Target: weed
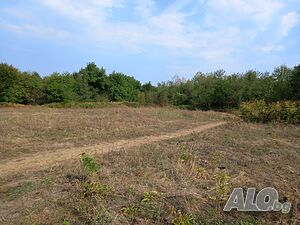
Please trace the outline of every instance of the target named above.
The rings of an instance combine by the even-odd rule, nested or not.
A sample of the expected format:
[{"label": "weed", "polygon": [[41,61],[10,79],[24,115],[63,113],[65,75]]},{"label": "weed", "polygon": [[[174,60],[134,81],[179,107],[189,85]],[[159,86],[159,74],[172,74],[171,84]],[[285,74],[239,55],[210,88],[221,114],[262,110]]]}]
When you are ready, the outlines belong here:
[{"label": "weed", "polygon": [[100,168],[99,164],[96,162],[94,158],[84,153],[83,153],[81,157],[81,162],[86,172],[90,174],[97,173]]},{"label": "weed", "polygon": [[196,174],[198,178],[208,179],[208,175],[209,176],[208,172],[204,167],[200,166],[199,165],[196,169]]},{"label": "weed", "polygon": [[148,202],[161,199],[165,196],[164,195],[163,193],[160,193],[156,191],[150,191],[148,192],[144,192],[142,200],[142,202]]},{"label": "weed", "polygon": [[219,166],[221,162],[221,159],[223,155],[222,156],[222,152],[218,151],[215,151],[212,155],[212,159],[211,164],[212,162],[212,167],[215,168]]},{"label": "weed", "polygon": [[192,225],[196,224],[195,221],[195,220],[192,215],[183,213],[179,210],[175,210],[174,213],[175,217],[172,221],[172,224],[175,225]]},{"label": "weed", "polygon": [[130,219],[131,219],[135,218],[139,210],[137,206],[133,205],[130,206],[126,207],[125,207],[121,209],[122,212],[124,216]]},{"label": "weed", "polygon": [[97,196],[106,196],[111,192],[112,188],[108,185],[101,184],[96,182],[85,182],[83,185],[84,192],[84,196],[88,197],[89,195],[90,197]]},{"label": "weed", "polygon": [[185,146],[181,144],[179,144],[179,157],[178,162],[181,163],[185,163],[192,159],[193,155],[187,150],[186,146]]},{"label": "weed", "polygon": [[83,194],[85,197],[108,196],[112,189],[109,185],[101,184],[95,174],[99,171],[100,167],[99,165],[93,157],[83,153],[81,157],[81,164],[83,165],[84,169],[89,176],[87,180],[81,183],[80,185],[83,190]]},{"label": "weed", "polygon": [[228,174],[224,171],[226,170],[218,170],[214,176],[214,179],[215,185],[213,189],[214,191],[214,195],[209,197],[216,202],[216,213],[215,215],[216,219],[218,222],[217,224],[221,224],[221,203],[227,199],[229,190],[230,189],[229,182],[230,178]]},{"label": "weed", "polygon": [[62,225],[72,225],[66,220],[65,220]]},{"label": "weed", "polygon": [[228,194],[230,188],[229,184],[230,176],[224,171],[226,170],[219,170],[214,176],[215,186],[214,188],[215,192],[215,196],[212,198],[218,202],[220,202],[224,200],[226,200],[226,198]]},{"label": "weed", "polygon": [[206,169],[204,167],[200,166],[198,166],[196,170],[198,174],[201,174],[199,175],[206,173]]}]

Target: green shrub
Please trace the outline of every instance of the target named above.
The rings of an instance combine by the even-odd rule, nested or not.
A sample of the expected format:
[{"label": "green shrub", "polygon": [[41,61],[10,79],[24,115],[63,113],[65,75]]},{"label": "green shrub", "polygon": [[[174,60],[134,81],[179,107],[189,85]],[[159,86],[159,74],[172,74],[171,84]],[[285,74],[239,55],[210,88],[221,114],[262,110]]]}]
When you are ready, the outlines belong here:
[{"label": "green shrub", "polygon": [[258,100],[260,101],[248,102],[242,103],[239,109],[239,116],[244,120],[250,122],[260,122],[264,123],[273,122],[284,122],[292,124],[296,124],[300,123],[300,106],[299,102],[287,101],[278,102],[272,103],[267,103],[263,100]]},{"label": "green shrub", "polygon": [[93,174],[93,173],[97,173],[100,167],[98,163],[96,162],[94,158],[84,153],[83,153],[81,157],[81,162],[86,172]]}]

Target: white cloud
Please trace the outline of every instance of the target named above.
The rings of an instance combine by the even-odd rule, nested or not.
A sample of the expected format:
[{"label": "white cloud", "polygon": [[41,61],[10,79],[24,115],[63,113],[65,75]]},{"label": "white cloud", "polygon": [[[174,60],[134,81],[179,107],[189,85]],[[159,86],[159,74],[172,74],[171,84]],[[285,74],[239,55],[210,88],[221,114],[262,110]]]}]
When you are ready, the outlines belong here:
[{"label": "white cloud", "polygon": [[96,6],[100,7],[111,8],[122,8],[125,6],[120,2],[122,1],[110,0],[92,0],[91,3]]},{"label": "white cloud", "polygon": [[[149,0],[143,1],[137,1],[135,10],[139,12],[139,16],[144,19],[141,23],[115,22],[111,22],[107,20],[107,13],[106,9],[120,4],[120,1],[113,0],[101,1],[90,0],[88,1],[78,0],[74,1],[68,0],[41,0],[42,3],[72,20],[76,20],[79,22],[84,22],[85,26],[84,31],[81,35],[85,36],[99,42],[99,44],[107,42],[115,42],[123,44],[125,46],[130,46],[135,49],[139,49],[139,45],[148,44],[153,44],[164,47],[171,48],[192,48],[191,41],[188,37],[187,31],[184,27],[185,23],[185,19],[182,14],[174,12],[164,12],[159,15],[155,16],[152,15],[152,9],[154,6],[154,1]],[[100,4],[96,3],[103,2]]]},{"label": "white cloud", "polygon": [[155,3],[153,0],[136,0],[136,5],[134,9],[136,15],[144,19],[146,19],[152,16],[152,13]]},{"label": "white cloud", "polygon": [[214,18],[214,24],[222,24],[222,19],[220,22],[220,17],[225,19],[225,22],[236,23],[243,21],[251,21],[257,24],[263,29],[270,23],[276,14],[283,6],[283,4],[277,0],[218,0],[209,0],[207,5],[208,7],[208,12],[207,16],[211,23]]},{"label": "white cloud", "polygon": [[[28,33],[56,38],[61,38],[79,36],[85,43],[90,42],[97,46],[104,48],[115,48],[124,47],[136,53],[149,50],[153,46],[165,49],[173,55],[190,56],[205,60],[209,62],[221,62],[239,60],[239,56],[244,52],[251,51],[255,45],[254,51],[266,54],[271,52],[284,50],[284,46],[279,43],[278,37],[266,36],[263,32],[267,29],[272,31],[277,29],[272,28],[278,19],[282,17],[281,24],[282,36],[287,35],[292,28],[296,25],[300,16],[294,12],[288,13],[283,18],[281,11],[285,5],[278,0],[197,0],[176,0],[158,14],[157,5],[154,0],[135,0],[133,10],[139,20],[128,22],[115,20],[111,22],[110,17],[117,8],[127,7],[126,0],[34,0],[59,14],[79,28],[72,35],[68,32],[60,29],[30,25],[22,25],[6,24],[7,29],[20,33]],[[194,14],[195,7],[202,10],[202,14],[192,21],[188,18]],[[263,33],[266,44],[259,45],[254,41]]]},{"label": "white cloud", "polygon": [[[176,0],[161,13],[157,15],[153,15],[153,9],[156,3],[152,0],[136,0],[135,13],[143,19],[140,23],[116,22],[108,22],[106,9],[123,3],[116,0],[90,0],[86,1],[80,0],[40,0],[42,3],[66,16],[70,19],[85,23],[85,29],[83,35],[92,39],[97,40],[101,43],[118,41],[118,43],[122,43],[126,46],[131,46],[136,49],[139,49],[139,45],[148,44],[152,44],[168,48],[179,49],[192,49],[197,46],[207,46],[207,44],[203,45],[208,40],[215,40],[214,46],[220,48],[225,38],[230,35],[224,35],[224,27],[220,26],[211,32],[206,32],[197,23],[188,21],[187,17],[189,13],[184,13],[180,10],[194,1],[192,0]],[[210,17],[216,24],[220,24],[224,23],[229,26],[232,21],[242,18],[250,18],[260,24],[267,24],[271,17],[281,6],[276,0],[268,0],[264,1],[256,0],[249,1],[237,0],[208,0],[207,18]],[[248,40],[252,38],[255,32],[252,32],[252,36],[244,37],[241,32],[234,32],[238,36],[232,39],[232,46],[238,46],[237,39],[240,39],[241,35]],[[202,5],[204,3],[199,0],[198,4]],[[223,36],[219,37],[221,32]],[[230,44],[225,47],[229,48]]]},{"label": "white cloud", "polygon": [[[96,14],[95,8],[94,8],[98,1],[94,1],[85,2],[89,4],[84,4],[84,1],[72,0],[39,0],[48,7],[66,16],[71,19],[75,20],[84,21],[92,23],[96,22],[100,19],[102,14],[100,12]],[[102,8],[103,6],[107,7],[111,1],[108,1],[110,2],[105,1],[105,4],[102,4]],[[94,3],[93,5],[90,3]]]},{"label": "white cloud", "polygon": [[289,12],[288,14],[284,15],[281,21],[280,31],[282,36],[287,36],[291,29],[295,27],[299,22],[300,18],[299,14],[296,12]]},{"label": "white cloud", "polygon": [[3,21],[0,20],[0,27],[1,27],[19,34],[24,35],[32,35],[48,39],[63,39],[69,37],[70,33],[64,30],[60,30],[55,28],[41,26],[37,26],[29,24],[25,24],[19,25],[14,24]]},{"label": "white cloud", "polygon": [[252,50],[255,52],[263,53],[264,54],[268,54],[274,52],[279,52],[284,50],[284,47],[282,45],[275,43],[277,42],[273,43],[271,42],[260,46],[255,46]]},{"label": "white cloud", "polygon": [[24,20],[29,19],[31,16],[29,12],[22,9],[23,8],[19,8],[15,7],[17,8],[4,8],[0,9],[0,13],[2,14],[6,14],[13,17]]},{"label": "white cloud", "polygon": [[192,0],[175,0],[166,10],[166,12],[178,12],[183,8],[190,3],[195,2]]}]

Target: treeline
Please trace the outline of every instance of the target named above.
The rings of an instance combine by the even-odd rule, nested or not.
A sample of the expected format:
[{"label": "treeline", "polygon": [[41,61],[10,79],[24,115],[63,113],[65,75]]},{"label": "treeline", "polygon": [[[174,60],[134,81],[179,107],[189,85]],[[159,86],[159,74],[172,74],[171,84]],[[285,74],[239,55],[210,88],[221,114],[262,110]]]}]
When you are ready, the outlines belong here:
[{"label": "treeline", "polygon": [[122,73],[113,72],[108,77],[104,68],[98,68],[95,63],[90,63],[79,71],[72,74],[68,73],[58,74],[60,73],[54,73],[51,75],[43,78],[36,72],[30,73],[26,72],[22,72],[10,65],[6,64],[0,64],[0,102],[6,102],[26,104],[42,104],[58,102],[67,102],[74,101],[78,102],[101,101],[124,101],[135,102],[137,101],[141,91],[141,83],[135,79]]},{"label": "treeline", "polygon": [[272,102],[286,100],[296,100],[300,99],[300,65],[293,68],[282,66],[275,68],[272,74],[265,72],[249,71],[242,74],[236,74],[226,75],[224,70],[220,70],[206,74],[199,72],[190,80],[184,81],[178,79],[174,81],[165,83],[159,85],[159,90],[161,95],[167,95],[167,97],[162,97],[163,101],[167,100],[169,102],[175,105],[186,105],[187,107],[198,108],[205,108],[209,109],[214,108],[229,108],[238,107],[243,102],[257,100],[264,100],[268,102]]},{"label": "treeline", "polygon": [[214,109],[225,109],[237,107],[244,101],[263,100],[267,102],[273,102],[285,100],[300,100],[300,65],[290,68],[284,65],[274,69],[273,73],[263,73],[255,71],[248,71],[245,73],[228,75],[222,69],[211,73],[203,73],[199,72],[190,80],[175,78],[171,81],[160,83],[154,87],[150,82],[142,85],[139,81],[132,77],[118,72],[114,72],[108,75],[104,68],[100,68],[94,63],[90,63],[85,67],[74,73],[54,73],[50,76],[42,77],[37,73],[22,72],[10,65],[2,63],[0,66],[0,102],[6,102],[26,104],[44,104],[58,102],[64,103],[69,102],[117,101],[136,102],[143,104],[174,105],[189,108]]}]

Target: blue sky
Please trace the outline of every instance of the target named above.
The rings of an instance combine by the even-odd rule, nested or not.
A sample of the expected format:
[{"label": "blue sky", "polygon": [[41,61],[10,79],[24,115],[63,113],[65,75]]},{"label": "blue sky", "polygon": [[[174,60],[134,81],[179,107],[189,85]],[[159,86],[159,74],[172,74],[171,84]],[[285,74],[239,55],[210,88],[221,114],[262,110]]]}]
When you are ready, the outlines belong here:
[{"label": "blue sky", "polygon": [[274,67],[283,64],[293,66],[300,63],[300,0],[143,0],[6,0],[0,0],[0,61],[9,63],[25,71],[36,71],[43,75],[48,75],[55,71],[60,72],[68,71],[73,72],[85,66],[87,62],[96,62],[98,66],[104,66],[109,73],[113,70],[120,71],[135,77],[143,82],[150,81],[154,83],[168,80],[177,75],[181,77],[190,78],[198,71],[208,72],[219,69],[225,69],[228,73],[245,71],[249,69],[256,69],[262,71],[272,71]]}]

